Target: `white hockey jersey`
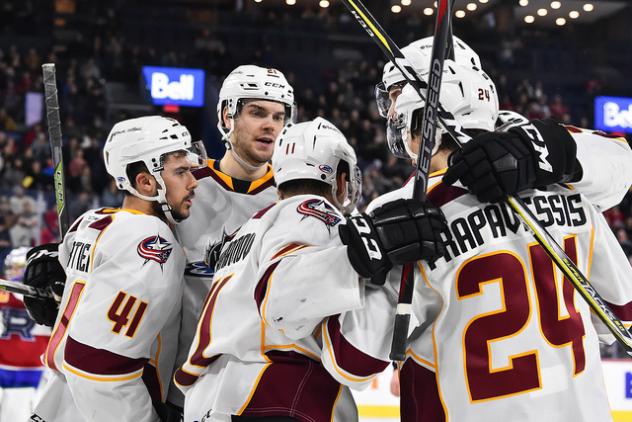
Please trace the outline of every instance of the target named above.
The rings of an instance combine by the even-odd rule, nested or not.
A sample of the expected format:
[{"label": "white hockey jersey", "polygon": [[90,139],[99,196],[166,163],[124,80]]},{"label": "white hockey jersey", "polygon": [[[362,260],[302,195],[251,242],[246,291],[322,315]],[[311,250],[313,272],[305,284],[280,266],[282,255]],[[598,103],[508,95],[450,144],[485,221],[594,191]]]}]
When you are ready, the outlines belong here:
[{"label": "white hockey jersey", "polygon": [[347,258],[346,249],[338,236],[338,225],[345,220],[324,198],[312,195],[301,195],[286,199],[259,212],[243,226],[223,248],[217,263],[212,287],[207,297],[187,361],[175,374],[176,383],[186,392],[185,421],[230,421],[230,415],[259,416],[290,416],[305,422],[353,421],[357,419],[355,406],[348,390],[331,377],[320,363],[321,348],[314,334],[324,317],[363,306],[363,286]]},{"label": "white hockey jersey", "polygon": [[[591,321],[591,314],[585,303],[562,276],[532,237],[506,206],[478,204],[463,188],[444,186],[438,173],[432,181],[430,198],[442,205],[456,234],[449,263],[441,260],[433,270],[426,265],[423,271],[416,271],[416,289],[413,303],[416,319],[421,322],[416,329],[400,379],[402,421],[482,421],[497,418],[515,421],[566,421],[611,420],[600,367],[597,333],[605,330],[600,321]],[[578,192],[585,193],[598,209],[605,210],[621,200],[632,183],[630,160],[632,153],[624,139],[607,137],[601,133],[569,127],[578,145],[578,156],[583,168],[583,179],[567,189],[561,187],[526,198],[531,208],[548,228],[554,223],[562,225],[554,233],[596,288],[625,323],[632,320],[630,267],[602,217]],[[367,300],[367,307],[338,317],[345,323],[336,333],[354,348],[349,359],[341,349],[323,355],[323,363],[339,381],[352,386],[364,386],[379,360],[385,360],[390,343],[392,319],[373,319],[369,329],[365,321],[377,307]],[[471,276],[469,291],[455,291],[455,279],[467,261],[470,271],[487,260],[499,260],[484,265],[500,272],[480,281]],[[404,188],[384,195],[369,205],[368,211],[389,201],[413,196],[411,181]],[[398,285],[402,274],[401,266],[389,272],[389,284]],[[502,278],[521,279],[514,274],[524,274],[524,282],[505,283]],[[605,169],[598,163],[614,163]],[[526,246],[525,237],[534,242]],[[514,283],[525,287],[516,290]]]},{"label": "white hockey jersey", "polygon": [[[524,421],[606,421],[611,419],[601,368],[598,333],[591,319],[590,308],[555,266],[542,248],[506,205],[480,204],[463,189],[442,184],[438,176],[431,181],[428,198],[443,209],[454,237],[448,245],[448,256],[432,266],[423,263],[413,306],[418,319],[426,314],[425,306],[441,307],[431,327],[411,344],[411,364],[431,369],[435,376],[431,378],[423,369],[407,368],[402,372],[402,379],[412,376],[413,381],[402,381],[402,420],[444,420],[481,422],[496,418]],[[534,191],[522,197],[541,222],[564,248],[566,252],[620,318],[628,325],[632,318],[632,268],[602,216],[580,194],[556,186],[548,191]],[[434,407],[427,402],[420,406],[411,399],[434,390],[438,391]],[[423,295],[426,289],[435,290],[436,296]]]},{"label": "white hockey jersey", "polygon": [[[176,362],[178,366],[184,363],[195,334],[195,328],[206,296],[210,289],[213,274],[203,262],[204,253],[208,245],[222,240],[223,234],[232,234],[256,212],[276,201],[277,197],[271,165],[263,177],[251,182],[235,179],[220,171],[219,161],[209,160],[208,167],[193,171],[199,184],[196,190],[196,195],[189,218],[176,226],[177,236],[185,251],[187,258],[187,264],[185,274],[181,327],[178,340],[179,344]],[[169,393],[169,401],[183,407],[182,393],[172,386]]]},{"label": "white hockey jersey", "polygon": [[[67,277],[59,313],[45,356],[45,362],[56,374],[36,407],[35,414],[46,422],[97,421],[158,421],[158,416],[151,401],[164,401],[175,362],[176,342],[168,340],[174,338],[178,329],[182,290],[182,275],[185,265],[184,254],[170,227],[157,217],[126,209],[100,209],[88,211],[73,224],[60,247],[60,260],[65,267]],[[76,411],[68,410],[76,406]]]},{"label": "white hockey jersey", "polygon": [[607,134],[603,132],[567,125],[566,127],[577,144],[577,158],[582,167],[583,174],[581,180],[568,186],[583,194],[596,209],[602,212],[620,203],[632,184],[632,150],[625,138]]}]

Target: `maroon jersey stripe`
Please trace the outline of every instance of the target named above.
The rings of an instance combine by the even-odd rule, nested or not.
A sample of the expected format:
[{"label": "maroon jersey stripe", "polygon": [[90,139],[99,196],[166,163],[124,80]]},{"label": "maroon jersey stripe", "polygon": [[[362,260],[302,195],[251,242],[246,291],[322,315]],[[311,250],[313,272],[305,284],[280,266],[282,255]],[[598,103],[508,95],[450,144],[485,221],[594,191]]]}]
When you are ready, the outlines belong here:
[{"label": "maroon jersey stripe", "polygon": [[281,261],[278,261],[273,264],[266,270],[264,274],[258,282],[255,289],[254,297],[258,308],[261,312],[261,306],[265,297],[267,291],[268,283],[271,277],[273,272]]},{"label": "maroon jersey stripe", "polygon": [[611,302],[606,302],[607,304],[617,317],[623,321],[632,321],[632,301],[624,305],[618,305],[610,303]]},{"label": "maroon jersey stripe", "polygon": [[270,351],[265,354],[272,362],[265,370],[250,399],[241,415],[257,417],[268,416],[281,416],[292,417],[302,422],[331,422],[333,409],[341,385],[331,377],[320,363],[294,351],[289,352],[281,351]]},{"label": "maroon jersey stripe", "polygon": [[400,409],[402,422],[416,422],[420,421],[435,422],[444,422],[446,418],[440,397],[435,373],[415,363],[412,359],[408,359],[403,366],[400,376]]},{"label": "maroon jersey stripe", "polygon": [[98,349],[75,340],[68,335],[64,352],[64,361],[76,368],[89,373],[97,375],[123,375],[132,373],[144,367],[147,360],[146,358],[131,358],[108,351],[104,349]]},{"label": "maroon jersey stripe", "polygon": [[433,203],[437,207],[441,207],[446,204],[468,193],[466,189],[445,184],[442,182],[440,182],[432,188],[428,193],[427,197],[429,201]]},{"label": "maroon jersey stripe", "polygon": [[330,338],[336,359],[336,364],[345,371],[356,376],[367,377],[383,371],[389,364],[389,362],[378,359],[364,353],[358,349],[345,339],[341,332],[339,320],[337,316],[331,316],[327,323],[327,331]]}]

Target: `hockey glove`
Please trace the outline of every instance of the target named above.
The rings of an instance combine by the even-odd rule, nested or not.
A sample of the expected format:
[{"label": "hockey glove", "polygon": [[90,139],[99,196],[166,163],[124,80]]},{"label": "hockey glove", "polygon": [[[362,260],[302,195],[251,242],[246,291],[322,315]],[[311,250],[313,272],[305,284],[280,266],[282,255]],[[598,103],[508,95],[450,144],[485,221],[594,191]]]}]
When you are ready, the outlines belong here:
[{"label": "hockey glove", "polygon": [[536,121],[511,128],[508,132],[487,132],[476,137],[464,145],[462,149],[453,153],[450,158],[450,166],[442,181],[451,186],[458,180],[482,202],[497,202],[503,200],[506,195],[514,195],[527,189],[542,187],[552,184],[573,181],[580,168],[576,158],[576,143],[567,130],[562,126],[550,120]]},{"label": "hockey glove", "polygon": [[347,247],[347,252],[350,262],[357,273],[377,284],[384,284],[383,275],[395,265],[418,261],[422,259],[433,261],[445,254],[445,239],[441,236],[448,233],[446,220],[441,211],[429,203],[408,199],[399,199],[377,208],[371,215],[363,214],[347,218],[347,224],[339,226],[341,240]]},{"label": "hockey glove", "polygon": [[42,298],[24,297],[24,303],[30,316],[39,324],[53,326],[57,315],[59,302],[63,293],[66,277],[65,272],[58,260],[58,244],[54,243],[50,243],[32,248],[27,254],[27,264],[24,276],[24,284],[40,289],[50,289],[54,297],[46,298]]}]

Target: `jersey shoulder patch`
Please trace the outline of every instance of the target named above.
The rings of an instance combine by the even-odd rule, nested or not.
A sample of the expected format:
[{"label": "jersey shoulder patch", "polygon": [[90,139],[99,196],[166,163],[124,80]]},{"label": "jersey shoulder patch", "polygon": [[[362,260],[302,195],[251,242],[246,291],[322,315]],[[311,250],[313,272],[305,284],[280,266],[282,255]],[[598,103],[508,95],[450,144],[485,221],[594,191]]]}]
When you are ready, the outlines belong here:
[{"label": "jersey shoulder patch", "polygon": [[303,219],[309,217],[313,217],[323,222],[328,227],[333,227],[342,221],[342,219],[337,211],[323,199],[312,198],[302,202],[298,205],[297,210],[298,213],[304,215]]}]

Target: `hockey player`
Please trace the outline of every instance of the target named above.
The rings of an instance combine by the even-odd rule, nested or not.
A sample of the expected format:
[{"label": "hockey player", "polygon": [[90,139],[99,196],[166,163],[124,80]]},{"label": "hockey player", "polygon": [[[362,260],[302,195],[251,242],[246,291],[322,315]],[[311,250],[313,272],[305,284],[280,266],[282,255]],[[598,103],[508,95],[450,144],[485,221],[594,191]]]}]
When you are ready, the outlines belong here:
[{"label": "hockey player", "polygon": [[[104,146],[104,160],[107,171],[126,195],[121,209],[92,209],[74,221],[59,248],[59,260],[65,268],[66,280],[59,313],[44,358],[45,364],[56,373],[46,386],[31,420],[51,422],[96,421],[158,421],[161,415],[174,362],[176,343],[167,341],[178,331],[182,289],[181,277],[185,264],[184,252],[173,234],[174,224],[188,218],[197,182],[190,171],[203,161],[204,154],[198,155],[187,129],[174,120],[156,115],[121,121],[113,127]],[[28,270],[34,275],[51,272],[45,267],[52,265],[45,254],[31,254]]]},{"label": "hockey player", "polygon": [[[576,144],[567,146],[576,149],[576,158],[566,163],[557,163],[567,168],[555,169],[547,179],[538,182],[550,183],[565,182],[586,196],[599,210],[604,211],[621,202],[632,183],[632,166],[628,165],[632,158],[632,151],[625,139],[616,136],[605,138],[602,133],[570,126],[566,126]],[[504,177],[503,172],[494,168],[494,162],[499,157],[516,154],[523,156],[527,151],[516,151],[516,147],[498,139],[488,142],[475,141],[457,155],[473,165],[456,167],[451,173],[450,178],[454,180],[458,179],[483,202],[497,202],[503,200],[505,195],[512,195],[526,189],[535,187],[533,179],[513,179]],[[405,79],[399,70],[391,63],[387,63],[384,68],[382,80],[375,88],[377,106],[381,116],[385,118],[393,117],[397,97],[405,83]],[[484,80],[488,81],[482,91],[473,93],[465,101],[475,101],[478,96],[497,107],[498,100],[495,86],[483,70],[479,56],[465,42],[454,36],[454,52],[456,63],[479,72]],[[419,75],[426,79],[432,45],[433,37],[426,37],[412,43],[401,49]],[[505,131],[514,123],[524,123],[527,119],[514,112],[508,111],[499,111],[496,123],[497,129]],[[392,145],[388,146],[397,157],[409,158],[409,154],[403,150],[401,145]],[[519,160],[518,166],[523,166],[526,160]],[[535,154],[532,149],[528,154]]]},{"label": "hockey player", "polygon": [[[5,292],[0,292],[0,313],[2,318],[0,324],[0,422],[24,421],[29,417],[33,409],[33,401],[44,370],[41,359],[50,335],[50,328],[36,323],[27,313],[21,295]],[[9,280],[22,282],[26,263],[26,255],[29,247],[21,247],[13,250],[7,255],[4,262],[5,278]]]},{"label": "hockey player", "polygon": [[[287,122],[291,121],[295,112],[293,89],[279,70],[249,65],[242,65],[233,70],[225,79],[220,90],[217,107],[218,127],[226,146],[227,151],[221,160],[209,160],[208,166],[194,172],[198,182],[196,205],[191,212],[191,217],[177,227],[178,236],[187,254],[187,263],[183,301],[183,313],[179,340],[178,365],[184,363],[195,332],[195,327],[206,296],[211,286],[212,273],[202,261],[207,245],[221,241],[224,235],[233,233],[257,211],[275,201],[276,195],[272,169],[269,163],[273,150],[273,143]],[[172,388],[169,395],[169,401],[182,407],[184,398],[177,388]]]},{"label": "hockey player", "polygon": [[[449,185],[445,180],[454,167],[447,168],[450,156],[456,148],[449,138],[441,136],[432,159],[428,198],[446,214],[452,237],[447,245],[448,253],[434,264],[419,262],[413,304],[414,313],[424,328],[411,342],[401,374],[401,413],[403,421],[487,421],[493,419],[520,421],[606,421],[611,419],[601,368],[598,335],[605,333],[601,322],[592,320],[590,308],[553,264],[542,248],[506,205],[482,203],[459,184]],[[567,253],[624,322],[629,325],[632,306],[632,269],[601,214],[577,191],[562,185],[553,185],[544,190],[526,190],[524,199],[539,220],[564,247]],[[563,127],[547,122],[522,123],[503,133],[493,133],[495,114],[484,102],[470,101],[468,108],[458,109],[460,94],[485,89],[486,82],[467,69],[446,61],[455,78],[448,77],[442,84],[441,101],[467,129],[479,134],[472,140],[481,143],[499,138],[509,145],[522,145],[521,159],[532,165],[517,165],[517,160],[505,160],[506,176],[521,180],[519,169],[531,168],[534,186],[548,185],[551,176],[539,167],[527,143],[549,147],[548,163],[557,170],[572,158],[570,145],[579,142]],[[424,105],[411,87],[404,87],[397,101],[395,116],[400,125],[390,133],[392,142],[414,152],[419,147],[421,114]],[[369,357],[385,359],[385,345],[352,325],[343,334]],[[370,208],[397,197],[412,196],[411,183],[377,200]],[[326,367],[340,365],[342,361],[334,349],[330,363],[324,361]],[[473,111],[478,111],[479,122],[465,120]]]},{"label": "hockey player", "polygon": [[316,422],[357,420],[355,406],[349,392],[331,377],[320,364],[320,348],[314,331],[325,316],[362,306],[365,294],[360,277],[368,277],[395,264],[440,256],[443,250],[441,239],[444,220],[435,208],[413,201],[400,201],[375,210],[372,217],[346,225],[343,213],[353,209],[359,193],[360,178],[354,151],[336,127],[321,117],[312,121],[288,126],[277,140],[272,160],[280,201],[259,211],[224,245],[214,264],[216,271],[187,361],[176,373],[175,380],[186,393],[184,421],[287,421]]}]

